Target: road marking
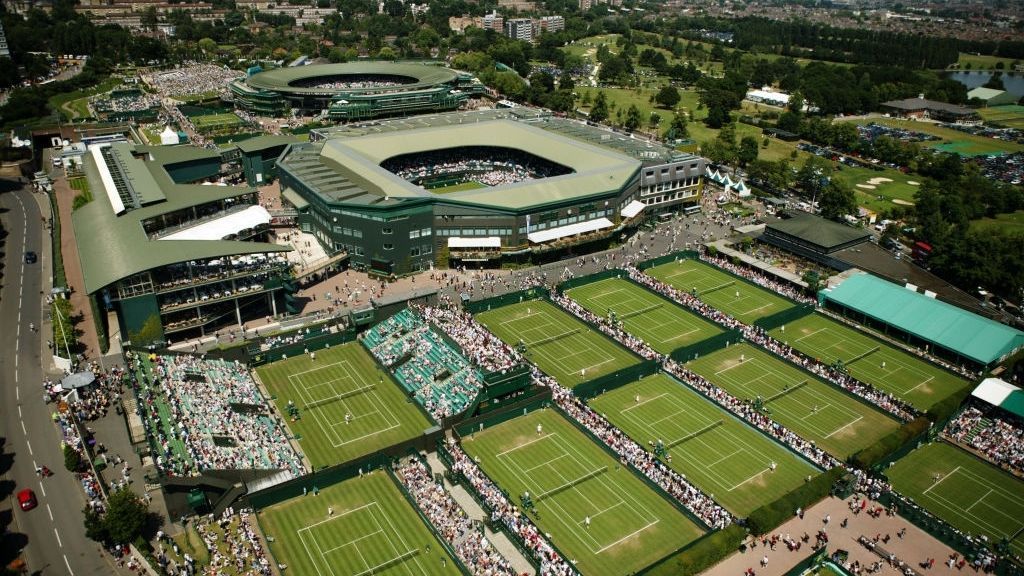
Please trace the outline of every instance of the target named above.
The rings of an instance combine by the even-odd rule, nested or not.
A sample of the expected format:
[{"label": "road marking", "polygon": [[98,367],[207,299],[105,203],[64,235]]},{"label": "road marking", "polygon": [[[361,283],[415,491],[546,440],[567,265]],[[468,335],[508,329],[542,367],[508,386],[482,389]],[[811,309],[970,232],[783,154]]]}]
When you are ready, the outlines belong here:
[{"label": "road marking", "polygon": [[53,529],[59,545],[62,549],[63,545],[56,527]]},{"label": "road marking", "polygon": [[65,563],[66,566],[70,575],[74,576],[74,573],[71,567],[67,557],[65,553],[63,556]]},{"label": "road marking", "polygon": [[[26,444],[27,444],[30,455],[34,456],[34,452],[33,451],[29,440],[26,440]],[[24,431],[24,423],[22,420],[22,426]],[[27,436],[27,431],[26,434]]]},{"label": "road marking", "polygon": [[22,419],[22,408],[19,403],[18,407],[18,411],[19,419]]},{"label": "road marking", "polygon": [[[27,437],[27,431],[25,427],[24,420],[20,421],[23,432]],[[31,448],[29,443],[30,454],[31,452]]]},{"label": "road marking", "polygon": [[[20,402],[20,386],[16,386],[16,401]],[[17,383],[17,372],[15,372],[15,380]],[[20,407],[19,405],[19,409],[20,411]]]},{"label": "road marking", "polygon": [[41,492],[44,497],[47,495],[45,489],[45,488],[42,482],[42,480],[41,478],[39,483],[41,491]]},{"label": "road marking", "polygon": [[53,521],[53,516],[51,508],[49,504],[47,504],[47,510],[51,521]]}]

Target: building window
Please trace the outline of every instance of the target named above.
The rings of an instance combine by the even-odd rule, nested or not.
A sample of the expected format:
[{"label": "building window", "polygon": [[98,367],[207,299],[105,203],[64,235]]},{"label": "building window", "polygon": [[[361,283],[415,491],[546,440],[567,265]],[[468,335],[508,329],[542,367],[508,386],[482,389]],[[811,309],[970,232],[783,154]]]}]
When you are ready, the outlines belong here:
[{"label": "building window", "polygon": [[427,227],[420,230],[420,235],[425,237],[431,235],[431,228]]},{"label": "building window", "polygon": [[393,228],[389,227],[383,227],[382,230],[382,234],[389,235],[393,233]]},{"label": "building window", "polygon": [[416,257],[420,256],[421,252],[421,251],[419,247],[411,247],[410,250],[409,255],[412,257]]},{"label": "building window", "polygon": [[432,245],[430,244],[426,244],[422,246],[422,253],[425,254],[431,254],[432,252]]},{"label": "building window", "polygon": [[409,238],[412,239],[419,238],[420,236],[420,231],[418,230],[411,230],[409,233]]},{"label": "building window", "polygon": [[393,250],[394,246],[392,243],[384,243],[383,245],[383,249],[388,251]]}]

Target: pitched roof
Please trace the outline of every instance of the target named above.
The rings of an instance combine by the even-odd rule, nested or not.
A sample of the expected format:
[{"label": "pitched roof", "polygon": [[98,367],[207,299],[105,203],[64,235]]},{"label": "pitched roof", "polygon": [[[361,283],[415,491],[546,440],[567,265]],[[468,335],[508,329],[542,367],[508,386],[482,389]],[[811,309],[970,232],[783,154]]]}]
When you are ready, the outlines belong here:
[{"label": "pitched roof", "polygon": [[976,87],[968,92],[967,95],[968,99],[975,98],[987,100],[1005,93],[1005,90],[1001,90],[984,87]]},{"label": "pitched roof", "polygon": [[936,345],[940,346],[983,365],[988,365],[1024,346],[1024,332],[967,311],[866,273],[853,275],[835,287],[821,291],[824,298],[842,305]]}]

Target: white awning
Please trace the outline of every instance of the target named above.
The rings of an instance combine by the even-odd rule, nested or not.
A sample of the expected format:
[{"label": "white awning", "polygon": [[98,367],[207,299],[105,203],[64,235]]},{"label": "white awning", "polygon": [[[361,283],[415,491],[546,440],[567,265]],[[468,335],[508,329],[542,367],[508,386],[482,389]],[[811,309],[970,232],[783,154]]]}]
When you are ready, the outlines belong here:
[{"label": "white awning", "polygon": [[980,383],[971,394],[976,397],[994,406],[998,406],[1013,392],[1020,389],[1019,388],[1000,379],[996,378],[987,378]]},{"label": "white awning", "polygon": [[499,237],[481,237],[477,238],[471,237],[448,237],[448,248],[454,248],[458,249],[467,248],[493,248],[497,249],[501,247],[501,242]]},{"label": "white awning", "polygon": [[102,154],[102,149],[108,147],[108,144],[94,146],[89,148],[100,176],[103,187],[115,215],[119,215],[125,212],[126,208],[118,192],[110,171]]},{"label": "white awning", "polygon": [[596,231],[613,226],[612,222],[606,218],[598,218],[598,219],[575,223],[565,226],[534,232],[528,234],[529,241],[535,243],[542,243],[570,236]]},{"label": "white awning", "polygon": [[620,211],[621,216],[627,218],[631,218],[635,216],[644,210],[647,205],[642,202],[637,200],[633,200]]},{"label": "white awning", "polygon": [[204,222],[161,238],[161,240],[220,240],[230,235],[236,234],[243,230],[270,223],[271,217],[269,213],[264,207],[256,205],[220,218]]}]

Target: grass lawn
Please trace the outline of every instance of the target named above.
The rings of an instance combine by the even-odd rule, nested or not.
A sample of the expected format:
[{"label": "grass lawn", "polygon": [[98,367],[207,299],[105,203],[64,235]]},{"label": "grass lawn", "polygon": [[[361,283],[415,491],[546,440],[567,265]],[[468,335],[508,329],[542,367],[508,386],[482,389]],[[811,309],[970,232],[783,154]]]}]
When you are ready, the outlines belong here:
[{"label": "grass lawn", "polygon": [[622,576],[635,573],[700,536],[702,529],[572,424],[552,410],[538,410],[464,438],[461,444],[469,455],[478,458],[483,471],[518,503],[520,496],[528,491],[538,513],[529,515],[582,574],[590,576]]},{"label": "grass lawn", "polygon": [[919,410],[926,410],[939,401],[971,385],[971,383],[949,372],[847,326],[819,314],[812,314],[770,332],[771,336],[829,365],[838,359],[844,362],[850,375],[881,390],[888,392],[909,403]]},{"label": "grass lawn", "polygon": [[876,441],[897,428],[898,422],[830,385],[748,344],[738,344],[687,363],[689,368],[738,398],[753,401],[760,397],[772,418],[806,439],[812,441],[841,460]]},{"label": "grass lawn", "polygon": [[968,152],[976,154],[987,154],[1007,152],[1015,152],[1024,150],[1024,145],[1016,143],[981,136],[977,136],[942,127],[935,123],[892,118],[871,118],[853,120],[851,121],[860,124],[874,123],[927,133],[939,137],[940,141],[923,142],[923,146],[935,148],[945,143],[960,142],[964,152]]},{"label": "grass lawn", "polygon": [[956,67],[961,70],[968,70],[968,64],[971,70],[995,70],[997,63],[1002,62],[1006,71],[1012,70],[1012,64],[1015,59],[986,55],[978,55],[960,52]]},{"label": "grass lawn", "polygon": [[982,218],[971,222],[971,226],[976,229],[985,230],[999,229],[1009,233],[1020,234],[1024,234],[1024,210],[1019,210],[1012,213],[998,214],[993,218]]},{"label": "grass lawn", "polygon": [[75,101],[86,99],[91,96],[108,92],[121,84],[121,79],[111,77],[92,87],[76,91],[58,94],[51,97],[48,101],[50,107],[57,110],[62,115],[70,118],[72,115],[81,113],[80,117],[85,117],[89,116],[87,108],[83,107],[84,101],[80,103],[75,103]]},{"label": "grass lawn", "polygon": [[235,113],[220,113],[214,114],[188,117],[198,131],[241,126],[244,122]]},{"label": "grass lawn", "polygon": [[626,331],[641,339],[661,354],[668,354],[677,349],[706,339],[722,332],[720,328],[674,303],[627,280],[610,278],[577,287],[567,291],[566,295],[597,315],[605,317],[612,310],[622,322]]},{"label": "grass lawn", "polygon": [[[379,369],[372,358],[357,341],[319,351],[315,361],[305,355],[287,359],[257,368],[256,373],[267,388],[280,412],[288,418],[287,404],[291,400],[299,409],[300,420],[287,423],[293,433],[301,437],[299,444],[314,468],[345,462],[419,435],[432,424],[405,395],[387,373]],[[346,424],[346,414],[351,416]]]},{"label": "grass lawn", "polygon": [[306,576],[365,576],[372,575],[395,576],[420,575],[461,576],[456,562],[448,555],[385,471],[379,470],[320,490],[318,495],[301,496],[262,510],[258,515],[263,532],[276,540],[269,544],[275,560],[288,565],[288,573]]},{"label": "grass lawn", "polygon": [[526,357],[563,386],[570,388],[582,383],[638,363],[640,359],[602,334],[593,330],[586,324],[548,302],[539,300],[531,300],[480,313],[475,318],[506,344],[516,346],[521,342],[526,345]]},{"label": "grass lawn", "polygon": [[431,193],[443,194],[461,191],[478,189],[487,187],[487,185],[474,181],[467,181],[460,183],[431,189]]},{"label": "grass lawn", "polygon": [[1018,105],[1003,105],[993,107],[981,108],[977,110],[980,116],[988,123],[993,123],[1012,128],[1020,129],[1024,129],[1024,106]]},{"label": "grass lawn", "polygon": [[794,303],[767,290],[752,285],[737,279],[732,275],[697,260],[687,259],[676,262],[671,262],[648,269],[646,273],[678,290],[690,292],[695,288],[701,300],[745,323],[750,323],[754,321],[794,307]]},{"label": "grass lawn", "polygon": [[[764,504],[775,500],[803,483],[806,477],[818,473],[816,468],[784,447],[739,420],[701,395],[663,373],[658,373],[592,399],[590,405],[640,444],[650,447],[652,442],[663,441],[671,458],[669,465],[708,493],[733,513],[742,517]],[[770,469],[774,461],[776,470]]]},{"label": "grass lawn", "polygon": [[[909,175],[894,169],[888,168],[878,171],[862,167],[851,167],[834,162],[836,169],[832,177],[844,183],[854,191],[857,197],[858,205],[863,206],[878,212],[891,208],[895,205],[901,204],[905,206],[914,203],[914,197],[923,178],[914,174]],[[873,179],[883,179],[890,180],[886,182],[875,180],[875,184],[869,183]]]},{"label": "grass lawn", "polygon": [[895,489],[954,526],[970,534],[986,536],[994,543],[1017,536],[1010,543],[1011,550],[1018,555],[1024,555],[1024,498],[1024,481],[986,462],[955,446],[941,442],[935,442],[916,449],[889,468],[886,473]]}]

